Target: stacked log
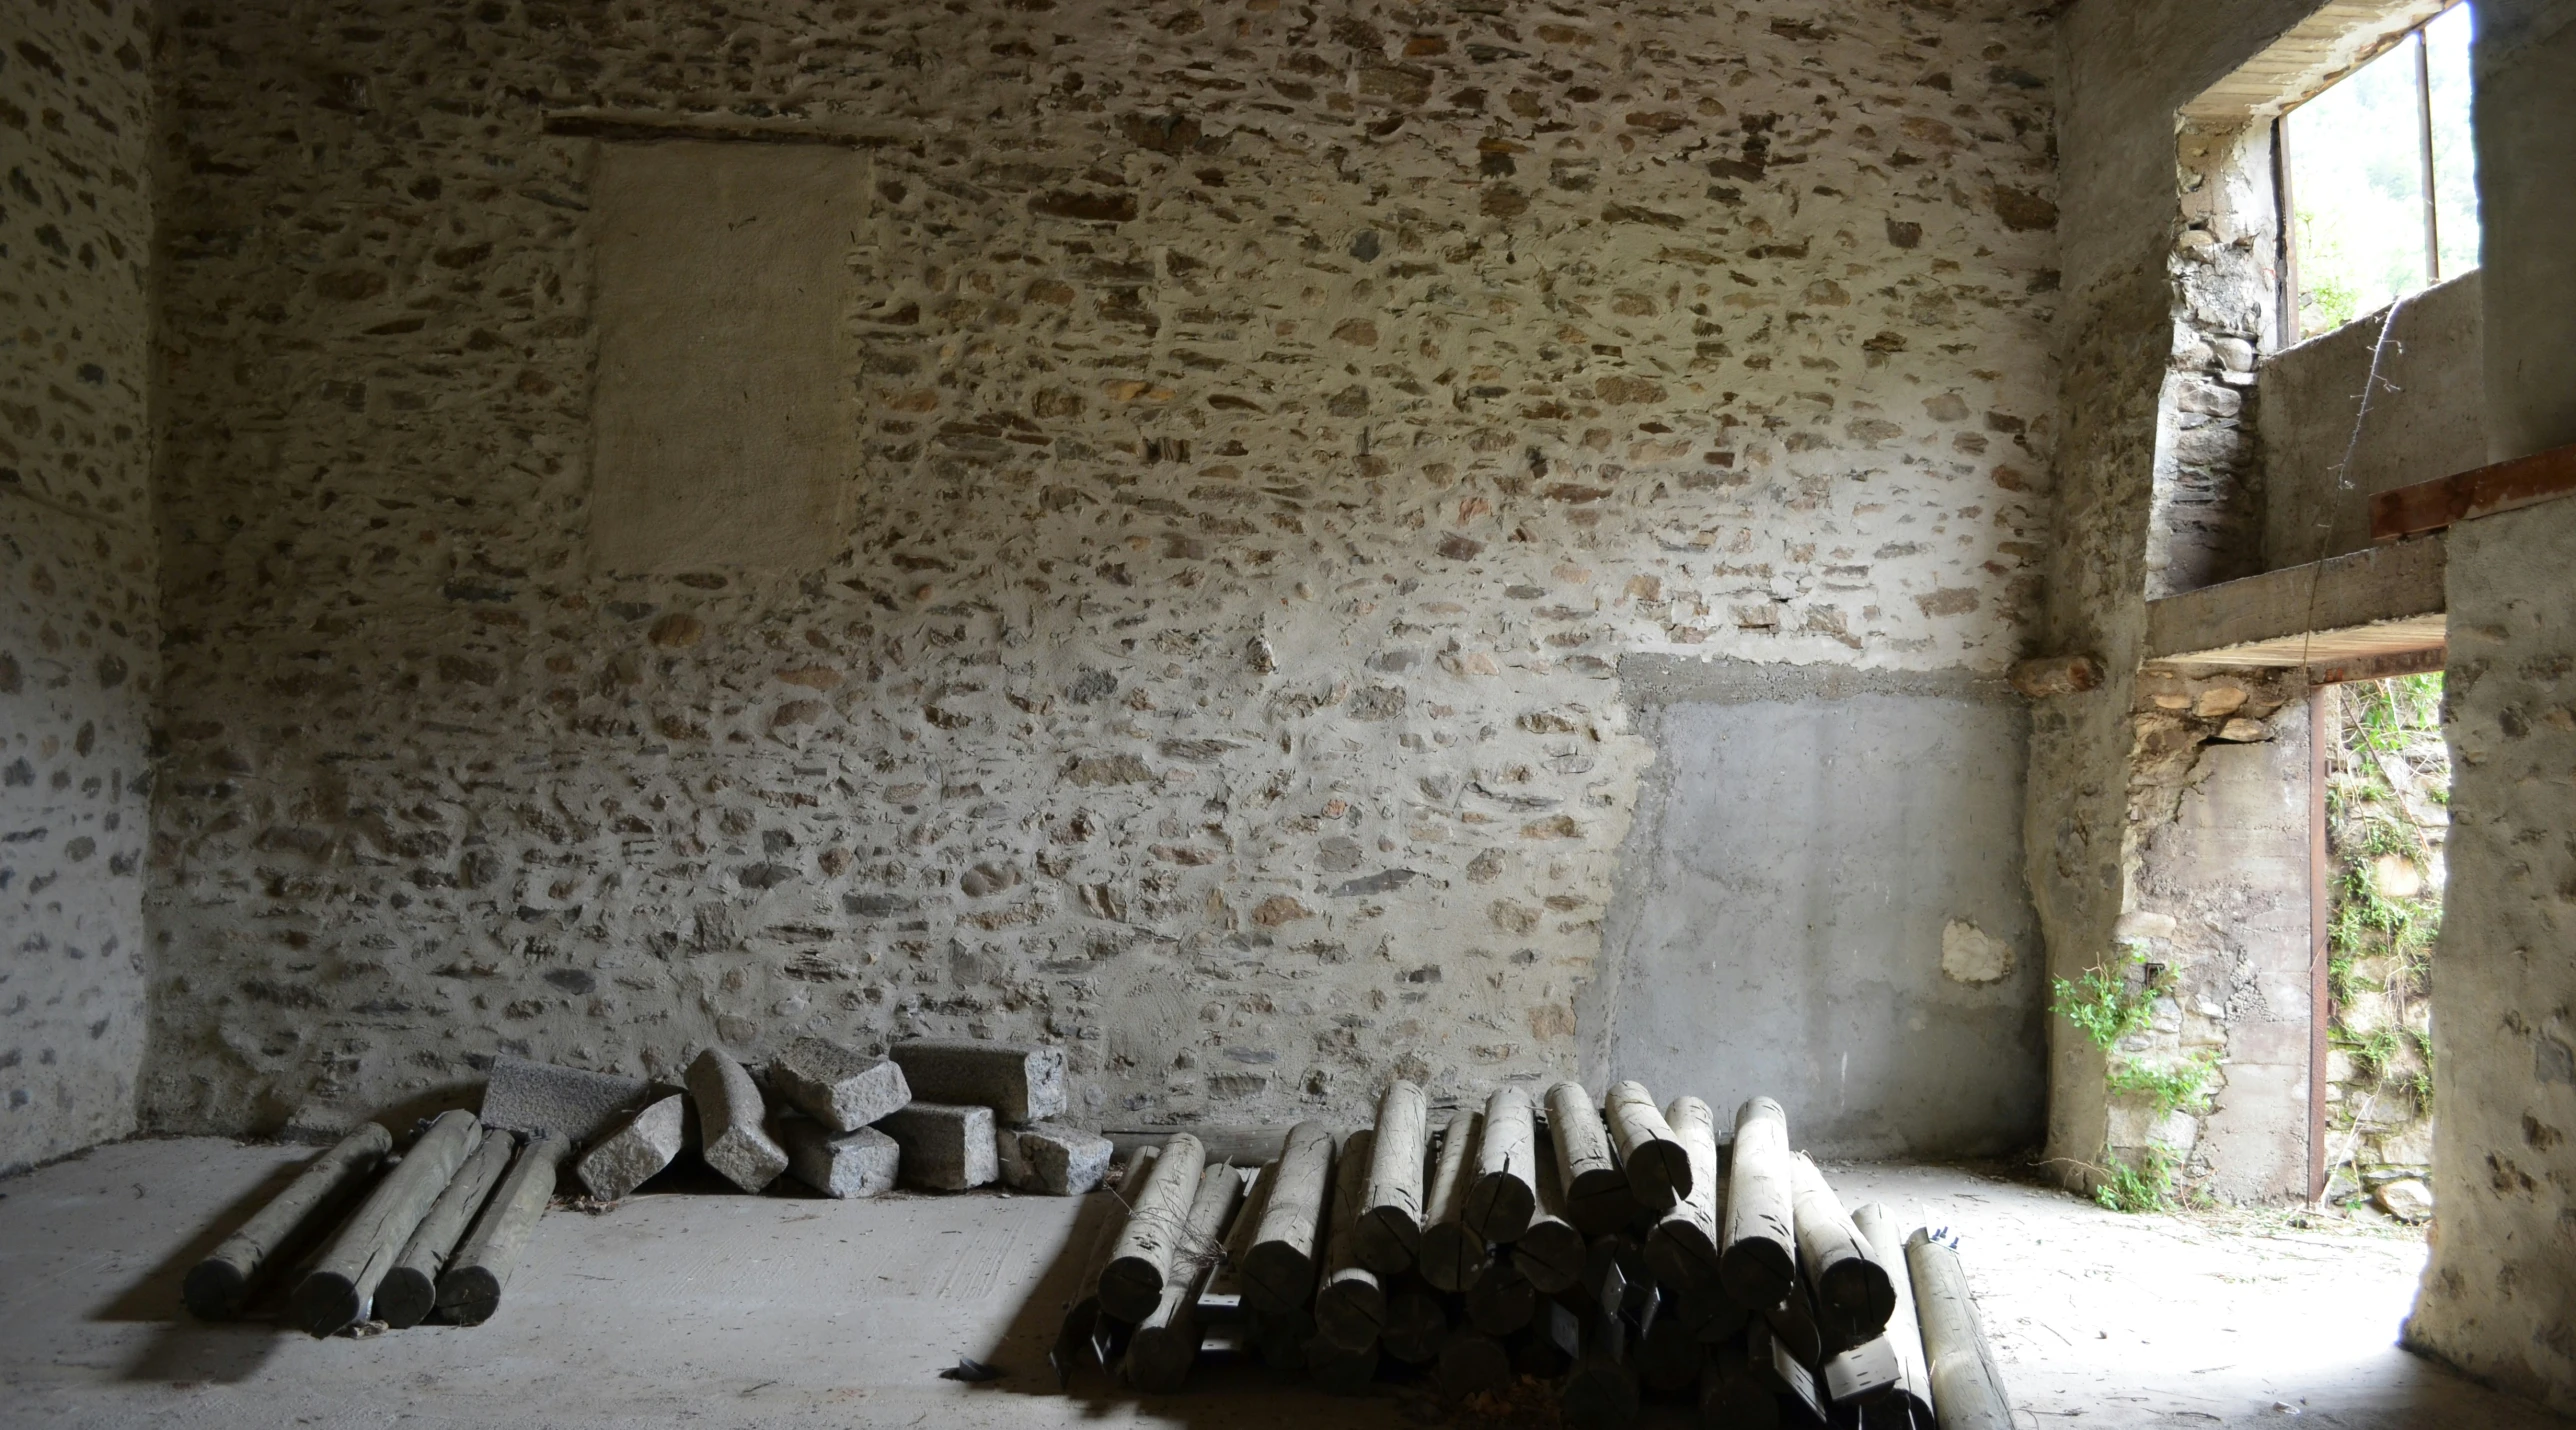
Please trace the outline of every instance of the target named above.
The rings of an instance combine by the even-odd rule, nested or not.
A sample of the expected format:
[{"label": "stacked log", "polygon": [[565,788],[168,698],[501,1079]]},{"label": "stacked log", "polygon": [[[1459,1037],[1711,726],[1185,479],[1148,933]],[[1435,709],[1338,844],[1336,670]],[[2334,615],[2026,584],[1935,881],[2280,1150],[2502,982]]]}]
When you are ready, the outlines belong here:
[{"label": "stacked log", "polygon": [[[1560,1082],[1539,1119],[1525,1093],[1433,1113],[1420,1088],[1398,1083],[1379,1101],[1384,1123],[1350,1133],[1335,1156],[1330,1128],[1301,1122],[1249,1181],[1184,1135],[1140,1154],[1124,1180],[1133,1211],[1101,1226],[1058,1342],[1057,1365],[1118,1364],[1138,1391],[1179,1390],[1204,1356],[1243,1353],[1334,1393],[1359,1393],[1384,1373],[1419,1376],[1454,1401],[1536,1377],[1553,1385],[1558,1415],[1572,1430],[1625,1430],[1648,1404],[1695,1405],[1710,1426],[1930,1426],[2010,1424],[1952,1250],[1918,1234],[1909,1247],[1882,1206],[1846,1213],[1820,1168],[1790,1149],[1784,1112],[1765,1098],[1742,1106],[1735,1145],[1722,1151],[1707,1103],[1684,1096],[1656,1108],[1638,1084],[1616,1085],[1607,1111]],[[1569,1204],[1580,1194],[1599,1229],[1586,1237]],[[1157,1295],[1141,1317],[1121,1313],[1148,1285]],[[1391,1268],[1407,1223],[1411,1257]]]}]

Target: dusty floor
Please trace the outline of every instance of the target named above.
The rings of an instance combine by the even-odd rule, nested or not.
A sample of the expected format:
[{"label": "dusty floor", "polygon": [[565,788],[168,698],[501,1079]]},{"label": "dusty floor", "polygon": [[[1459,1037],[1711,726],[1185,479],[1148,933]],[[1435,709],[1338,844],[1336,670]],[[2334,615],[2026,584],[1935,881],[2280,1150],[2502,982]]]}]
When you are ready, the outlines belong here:
[{"label": "dusty floor", "polygon": [[[1060,1396],[1042,1360],[1065,1287],[1107,1201],[968,1196],[851,1203],[728,1195],[645,1195],[600,1216],[549,1213],[497,1319],[480,1328],[433,1328],[323,1342],[258,1326],[201,1326],[177,1308],[183,1268],[238,1222],[307,1150],[194,1139],[117,1144],[0,1184],[0,1424],[64,1426],[1006,1426],[1016,1430],[1101,1423],[1399,1425],[1440,1419],[1427,1394],[1396,1389],[1358,1402],[1276,1390],[1259,1370],[1204,1376],[1197,1394],[1139,1402],[1094,1377]],[[1885,1200],[1903,1216],[1957,1229],[2023,1424],[2048,1427],[2255,1426],[2287,1421],[2351,1427],[2555,1427],[2566,1423],[2458,1380],[2393,1347],[2424,1251],[2419,1239],[2368,1229],[2299,1230],[2277,1215],[2232,1223],[2112,1215],[2065,1196],[1953,1169],[1870,1166],[1832,1172],[1847,1200]],[[962,1353],[1004,1368],[1004,1380],[974,1387],[935,1378]]]}]

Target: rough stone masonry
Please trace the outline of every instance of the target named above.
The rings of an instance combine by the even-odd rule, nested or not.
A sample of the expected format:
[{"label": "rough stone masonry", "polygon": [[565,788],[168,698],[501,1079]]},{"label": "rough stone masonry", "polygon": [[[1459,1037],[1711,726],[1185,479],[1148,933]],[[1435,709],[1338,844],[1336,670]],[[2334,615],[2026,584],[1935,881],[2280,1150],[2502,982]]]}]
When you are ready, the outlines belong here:
[{"label": "rough stone masonry", "polygon": [[[701,1043],[756,1061],[809,1032],[873,1052],[906,1035],[1062,1041],[1089,1122],[1354,1116],[1389,1075],[1458,1091],[1566,1070],[1648,744],[1634,732],[1616,668],[1632,652],[1994,674],[2020,653],[2049,501],[2056,256],[2048,16],[2003,2],[1702,6],[1004,3],[241,4],[176,11],[167,54],[167,745],[154,833],[154,1128],[325,1124],[467,1079],[490,1048],[667,1079]],[[624,576],[587,560],[594,292],[585,224],[603,140],[652,125],[833,136],[854,150],[867,203],[845,253],[860,456],[828,565]]]},{"label": "rough stone masonry", "polygon": [[145,859],[159,625],[152,477],[150,256],[154,226],[151,34],[147,5],[23,0],[0,21],[0,344],[0,1173],[132,1132],[146,1037]]}]

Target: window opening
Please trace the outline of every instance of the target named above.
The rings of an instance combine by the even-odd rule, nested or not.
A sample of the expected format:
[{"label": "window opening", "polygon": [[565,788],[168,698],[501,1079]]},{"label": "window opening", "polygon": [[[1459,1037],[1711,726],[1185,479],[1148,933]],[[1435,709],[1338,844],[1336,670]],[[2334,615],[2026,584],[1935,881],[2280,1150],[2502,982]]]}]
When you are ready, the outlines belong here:
[{"label": "window opening", "polygon": [[2470,5],[2461,2],[2409,33],[2394,46],[2283,116],[2277,133],[2281,211],[2292,216],[2286,236],[2284,327],[2291,342],[2318,335],[2476,266],[2479,238],[2470,119]]}]

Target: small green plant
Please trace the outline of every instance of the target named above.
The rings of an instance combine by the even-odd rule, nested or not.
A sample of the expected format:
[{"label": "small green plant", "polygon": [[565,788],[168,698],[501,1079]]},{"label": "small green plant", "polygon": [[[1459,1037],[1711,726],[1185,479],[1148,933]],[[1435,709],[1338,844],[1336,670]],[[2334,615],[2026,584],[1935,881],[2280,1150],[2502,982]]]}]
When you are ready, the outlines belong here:
[{"label": "small green plant", "polygon": [[2134,1162],[2124,1162],[2116,1157],[2110,1158],[2105,1179],[2094,1189],[2096,1203],[2113,1212],[2142,1213],[2169,1210],[2172,1206],[2174,1160],[2171,1151],[2159,1144],[2151,1143],[2141,1149]]},{"label": "small green plant", "polygon": [[2132,1061],[2121,1063],[2107,1074],[2106,1085],[2113,1095],[2140,1095],[2153,1099],[2159,1118],[2183,1107],[2197,1107],[2205,1097],[2208,1082],[2215,1069],[2216,1059],[2213,1053],[2202,1052],[2168,1067]]},{"label": "small green plant", "polygon": [[[2074,980],[2052,979],[2051,1011],[2066,1019],[2106,1053],[2123,1039],[2147,1027],[2157,989],[2153,981],[2141,979],[2134,986],[2124,972],[2098,966]],[[2141,953],[2131,948],[2123,962],[2132,965],[2143,962]]]}]

